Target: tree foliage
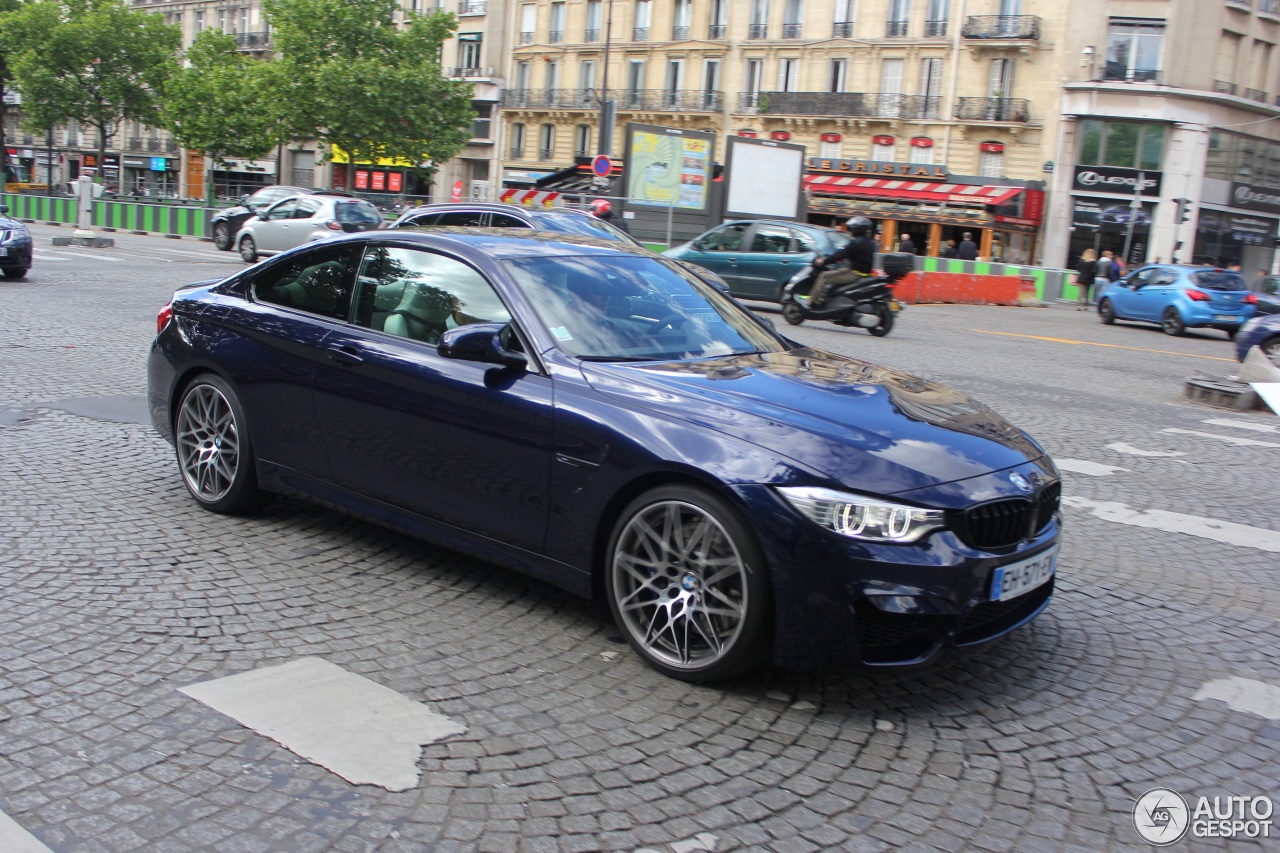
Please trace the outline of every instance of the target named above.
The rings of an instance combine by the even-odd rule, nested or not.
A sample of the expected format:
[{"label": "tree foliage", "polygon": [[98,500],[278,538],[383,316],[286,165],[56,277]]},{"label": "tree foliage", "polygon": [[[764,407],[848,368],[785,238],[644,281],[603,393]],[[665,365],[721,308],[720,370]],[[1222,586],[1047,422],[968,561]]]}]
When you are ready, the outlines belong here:
[{"label": "tree foliage", "polygon": [[44,131],[71,119],[98,130],[100,164],[109,142],[124,121],[134,120],[151,125],[161,124],[157,101],[176,63],[175,54],[180,44],[180,31],[153,13],[133,11],[123,0],[32,0],[4,19],[3,37],[17,90],[22,94],[26,127]]},{"label": "tree foliage", "polygon": [[410,15],[408,26],[400,30],[394,23],[397,0],[264,0],[263,7],[271,24],[273,44],[278,54],[273,66],[287,110],[287,123],[294,136],[314,138],[346,152],[353,162],[375,162],[384,157],[418,166],[425,161],[439,163],[456,156],[471,138],[471,84],[442,77],[440,59],[443,43],[457,27],[454,15],[438,11],[429,16]]}]

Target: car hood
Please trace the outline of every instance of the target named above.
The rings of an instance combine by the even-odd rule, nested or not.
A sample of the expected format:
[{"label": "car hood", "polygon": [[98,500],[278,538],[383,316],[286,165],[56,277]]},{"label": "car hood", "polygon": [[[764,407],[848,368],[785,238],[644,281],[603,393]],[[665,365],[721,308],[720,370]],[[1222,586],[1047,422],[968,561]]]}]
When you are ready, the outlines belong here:
[{"label": "car hood", "polygon": [[889,368],[804,347],[786,352],[722,357],[696,361],[645,364],[583,363],[585,381],[605,396],[729,435],[770,450],[851,488],[886,495],[945,484],[1025,464],[1042,457],[1045,451],[1030,437],[984,405],[955,390]]},{"label": "car hood", "polygon": [[19,220],[13,218],[5,215],[0,215],[0,229],[5,230],[16,230],[27,231],[26,225]]}]

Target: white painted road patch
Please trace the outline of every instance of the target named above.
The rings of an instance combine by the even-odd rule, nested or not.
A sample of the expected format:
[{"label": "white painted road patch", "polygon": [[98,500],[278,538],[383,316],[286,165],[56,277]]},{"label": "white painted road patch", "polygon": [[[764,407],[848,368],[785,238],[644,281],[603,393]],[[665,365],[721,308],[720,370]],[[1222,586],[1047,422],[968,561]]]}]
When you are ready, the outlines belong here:
[{"label": "white painted road patch", "polygon": [[52,853],[51,849],[42,843],[6,814],[0,811],[0,849],[6,853]]},{"label": "white painted road patch", "polygon": [[1179,451],[1168,451],[1150,450],[1139,448],[1129,444],[1121,442],[1117,442],[1106,445],[1107,448],[1122,454],[1135,456],[1156,458],[1163,457],[1176,457],[1186,455]]},{"label": "white painted road patch", "polygon": [[1277,443],[1242,437],[1175,428],[1168,428],[1161,431],[1170,434],[1177,434],[1216,439],[1233,445],[1242,446],[1271,447],[1275,448],[1280,447]]},{"label": "white painted road patch", "polygon": [[1270,720],[1280,720],[1280,687],[1260,681],[1233,676],[1228,678],[1206,682],[1192,698],[1196,701],[1217,700],[1225,703],[1233,710],[1257,715]]},{"label": "white painted road patch", "polygon": [[465,732],[467,727],[436,713],[390,689],[323,660],[313,657],[183,687],[180,691],[355,784],[377,785],[394,792],[417,787],[421,746]]},{"label": "white painted road patch", "polygon": [[1127,468],[1084,460],[1072,459],[1062,459],[1054,458],[1054,464],[1063,471],[1091,476],[1109,476],[1117,472],[1127,471]]},{"label": "white painted road patch", "polygon": [[1203,420],[1204,423],[1217,426],[1225,426],[1235,428],[1261,432],[1276,433],[1280,431],[1274,426],[1259,422],[1253,421],[1242,421],[1229,419],[1215,418]]},{"label": "white painted road patch", "polygon": [[1280,532],[1236,523],[1158,510],[1136,510],[1121,502],[1095,501],[1080,497],[1070,496],[1062,499],[1063,504],[1070,507],[1087,510],[1095,517],[1108,521],[1169,532],[1185,534],[1233,545],[1280,553]]}]

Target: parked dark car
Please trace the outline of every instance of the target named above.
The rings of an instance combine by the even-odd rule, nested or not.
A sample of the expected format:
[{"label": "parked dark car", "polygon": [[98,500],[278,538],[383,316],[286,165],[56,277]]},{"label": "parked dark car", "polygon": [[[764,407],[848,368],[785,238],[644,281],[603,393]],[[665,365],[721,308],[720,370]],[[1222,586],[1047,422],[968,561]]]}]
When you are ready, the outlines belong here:
[{"label": "parked dark car", "polygon": [[1256,346],[1260,347],[1273,363],[1280,367],[1280,313],[1273,313],[1255,317],[1243,325],[1235,337],[1236,354],[1239,361],[1243,362],[1252,348]]},{"label": "parked dark car", "polygon": [[702,681],[725,677],[766,661],[805,668],[837,663],[896,665],[928,662],[944,645],[972,645],[1004,635],[1041,613],[1051,598],[1058,547],[1060,476],[1037,442],[985,406],[953,390],[888,368],[798,345],[684,267],[640,248],[564,234],[382,230],[308,244],[213,283],[181,288],[161,311],[148,365],[150,414],[157,431],[175,445],[180,477],[199,505],[222,514],[250,511],[267,491],[300,494],[542,578],[581,595],[603,594],[627,640],[652,667],[679,679]]},{"label": "parked dark car", "polygon": [[1183,335],[1187,328],[1216,328],[1233,337],[1242,324],[1253,316],[1257,295],[1251,292],[1240,274],[1232,271],[1188,265],[1156,264],[1141,267],[1107,286],[1098,297],[1098,313],[1103,323],[1111,324],[1121,319],[1159,324],[1168,335]]},{"label": "parked dark car", "polygon": [[548,208],[536,208],[502,203],[460,202],[424,205],[405,212],[391,224],[389,228],[416,227],[484,227],[529,229],[590,236],[630,245],[642,245],[634,237],[584,211],[564,207]]},{"label": "parked dark car", "polygon": [[22,222],[7,215],[9,208],[5,205],[0,205],[0,270],[7,279],[20,279],[26,276],[32,265],[33,243],[27,226]]},{"label": "parked dark car", "polygon": [[217,211],[210,219],[210,235],[217,249],[229,251],[235,247],[235,236],[245,222],[251,217],[279,202],[292,196],[319,194],[349,196],[346,192],[280,185],[271,185],[260,188],[253,193],[241,196],[239,205]]},{"label": "parked dark car", "polygon": [[819,255],[830,255],[850,240],[846,233],[824,227],[787,221],[757,220],[730,222],[713,229],[686,243],[667,250],[663,255],[703,267],[719,275],[727,283],[734,296],[753,300],[778,301],[787,282],[800,270],[805,268]]}]

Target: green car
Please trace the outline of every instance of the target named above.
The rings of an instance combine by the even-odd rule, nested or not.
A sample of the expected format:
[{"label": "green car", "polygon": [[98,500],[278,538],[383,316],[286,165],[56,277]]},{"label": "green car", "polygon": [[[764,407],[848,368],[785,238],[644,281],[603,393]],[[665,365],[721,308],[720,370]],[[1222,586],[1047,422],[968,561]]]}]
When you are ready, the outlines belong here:
[{"label": "green car", "polygon": [[851,239],[844,232],[805,223],[769,220],[745,220],[726,223],[701,235],[688,243],[674,247],[663,253],[667,257],[695,264],[716,273],[727,283],[732,294],[739,298],[778,302],[783,288],[792,277],[817,257],[829,255],[845,245]]}]

